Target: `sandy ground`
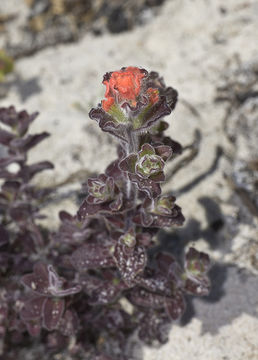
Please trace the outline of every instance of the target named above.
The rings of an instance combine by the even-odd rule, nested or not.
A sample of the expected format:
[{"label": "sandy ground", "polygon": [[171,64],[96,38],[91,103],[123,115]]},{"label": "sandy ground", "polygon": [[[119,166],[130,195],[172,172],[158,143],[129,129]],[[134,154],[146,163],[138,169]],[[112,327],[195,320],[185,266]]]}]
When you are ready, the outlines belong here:
[{"label": "sandy ground", "polygon": [[[80,189],[80,183],[90,174],[103,171],[105,167],[115,156],[114,140],[102,133],[87,114],[90,108],[98,103],[103,96],[102,76],[105,72],[119,69],[123,66],[134,65],[157,71],[164,76],[167,85],[171,85],[179,91],[179,104],[170,118],[171,125],[167,133],[184,145],[193,143],[195,131],[199,130],[201,134],[200,151],[193,161],[174,176],[165,187],[165,191],[173,191],[178,194],[178,203],[183,209],[187,221],[185,227],[178,232],[178,237],[188,245],[195,244],[196,248],[206,250],[212,257],[214,264],[212,272],[213,292],[207,299],[189,301],[189,309],[182,321],[172,327],[169,342],[161,348],[138,347],[134,359],[155,360],[254,360],[258,359],[258,317],[258,267],[253,266],[250,256],[257,253],[257,219],[238,225],[234,235],[229,224],[238,222],[238,206],[231,201],[232,193],[224,175],[231,172],[231,163],[224,154],[232,154],[235,150],[225,135],[223,124],[226,110],[224,104],[214,102],[217,88],[226,70],[237,56],[243,65],[258,60],[257,36],[258,32],[258,2],[245,0],[212,1],[206,0],[190,1],[168,0],[162,8],[160,14],[147,25],[119,35],[106,34],[100,38],[87,34],[76,44],[62,45],[44,50],[33,56],[17,61],[15,73],[7,82],[8,96],[1,100],[1,107],[13,104],[19,109],[25,108],[31,112],[39,110],[40,116],[31,129],[36,132],[46,130],[53,136],[36,148],[30,160],[49,159],[55,163],[55,170],[43,173],[37,180],[40,184],[49,185],[63,183],[62,192],[68,194]],[[226,225],[215,235],[210,232],[210,223],[222,216]],[[73,196],[63,201],[61,206],[72,213],[76,208]],[[56,226],[57,210],[60,205],[52,204],[49,225]],[[17,0],[2,1],[0,9],[16,6]],[[223,154],[218,156],[218,147],[223,148]],[[13,38],[18,39],[19,32],[14,31]]]}]

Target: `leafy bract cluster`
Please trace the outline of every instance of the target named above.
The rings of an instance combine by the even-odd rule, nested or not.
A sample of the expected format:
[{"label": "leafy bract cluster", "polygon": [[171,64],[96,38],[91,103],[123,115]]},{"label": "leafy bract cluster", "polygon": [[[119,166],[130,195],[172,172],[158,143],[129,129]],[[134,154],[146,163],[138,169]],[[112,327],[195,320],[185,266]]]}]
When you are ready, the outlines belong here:
[{"label": "leafy bract cluster", "polygon": [[[140,339],[149,345],[156,341],[163,343],[167,340],[168,325],[182,315],[185,309],[184,294],[208,295],[210,285],[207,275],[210,262],[207,255],[190,247],[181,265],[172,254],[155,250],[158,243],[157,233],[159,229],[183,225],[184,218],[175,198],[170,195],[162,195],[161,185],[165,180],[165,165],[182,152],[181,145],[163,134],[169,125],[162,118],[171,113],[177,103],[177,93],[175,89],[166,86],[157,73],[133,67],[105,74],[103,82],[106,87],[105,99],[95,108],[90,111],[90,117],[98,122],[100,128],[119,139],[118,158],[110,164],[101,175],[88,179],[86,186],[87,195],[75,216],[65,211],[60,212],[61,225],[57,232],[51,233],[37,225],[38,212],[37,203],[49,194],[49,190],[36,189],[29,181],[40,171],[52,168],[52,164],[48,162],[27,165],[27,151],[46,137],[48,133],[27,135],[27,129],[37,114],[29,115],[25,112],[17,113],[13,107],[0,109],[0,122],[6,126],[0,132],[0,143],[6,147],[6,156],[0,160],[0,175],[3,181],[0,197],[1,222],[0,267],[4,285],[1,290],[0,321],[0,330],[8,339],[6,347],[21,344],[28,333],[33,337],[39,337],[49,353],[64,350],[76,359],[113,360],[127,359],[126,350],[128,336],[136,330]],[[16,172],[10,171],[9,166],[14,163],[19,166]],[[24,286],[19,286],[19,276]]]}]

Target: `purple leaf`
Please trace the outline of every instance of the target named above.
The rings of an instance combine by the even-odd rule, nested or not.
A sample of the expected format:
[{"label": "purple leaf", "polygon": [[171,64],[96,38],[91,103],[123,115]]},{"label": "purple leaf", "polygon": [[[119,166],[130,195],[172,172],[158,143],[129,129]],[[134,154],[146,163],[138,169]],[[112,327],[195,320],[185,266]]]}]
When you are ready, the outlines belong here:
[{"label": "purple leaf", "polygon": [[68,213],[69,212],[64,211],[60,211],[59,213],[59,217],[62,222],[66,222],[71,223],[69,222],[73,223],[73,222],[75,218],[75,217]]},{"label": "purple leaf", "polygon": [[37,263],[33,269],[33,273],[22,276],[22,282],[27,286],[34,292],[41,294],[45,296],[49,296],[62,297],[72,295],[79,292],[81,289],[80,284],[73,287],[64,289],[63,288],[64,279],[60,278],[51,265],[46,265],[42,263]]},{"label": "purple leaf", "polygon": [[173,225],[181,226],[183,223],[185,219],[181,212],[181,208],[180,208],[176,206],[175,209],[175,211],[170,216],[154,215],[153,216],[153,220],[151,226],[154,227],[159,227],[161,228],[175,226]]},{"label": "purple leaf", "polygon": [[97,178],[92,178],[88,179],[88,187],[89,195],[87,198],[87,202],[90,204],[98,204],[112,200],[114,197],[115,187],[114,180],[112,177],[108,177],[104,174],[100,174]]},{"label": "purple leaf", "polygon": [[[179,143],[175,141],[169,137],[164,137],[163,139],[163,143],[166,145],[171,147],[173,156],[172,157],[173,159],[174,155],[178,155],[182,154],[183,149],[180,143]],[[171,161],[171,158],[170,159]]]},{"label": "purple leaf", "polygon": [[9,234],[7,230],[1,225],[0,226],[0,247],[1,247],[9,243]]},{"label": "purple leaf", "polygon": [[138,208],[139,210],[134,217],[133,220],[136,224],[141,224],[142,226],[149,227],[159,228],[168,227],[175,225],[179,226],[183,224],[184,220],[184,216],[182,215],[181,208],[173,203],[170,207],[165,207],[165,204],[160,204],[163,198],[159,198],[154,199],[154,202],[148,199],[144,202],[142,206]]},{"label": "purple leaf", "polygon": [[118,211],[122,208],[123,202],[123,193],[121,192],[115,197],[114,201],[113,201],[109,204],[109,208],[113,211]]},{"label": "purple leaf", "polygon": [[146,277],[140,276],[136,277],[137,284],[142,287],[152,292],[159,293],[163,295],[164,296],[171,296],[173,293],[173,286],[171,280],[166,276],[159,274],[154,274],[156,273],[150,275],[152,275],[153,276]]},{"label": "purple leaf", "polygon": [[88,273],[81,273],[79,278],[80,284],[81,284],[84,291],[87,295],[92,296],[93,292],[100,287],[103,282],[103,280],[98,277],[89,275]]},{"label": "purple leaf", "polygon": [[67,309],[69,310],[66,310],[63,316],[60,320],[58,327],[58,330],[65,336],[70,336],[68,337],[75,335],[78,329],[79,325],[79,320],[77,315],[75,311],[71,310]]},{"label": "purple leaf", "polygon": [[31,204],[27,203],[17,203],[19,204],[15,204],[10,208],[9,212],[12,219],[16,222],[25,222],[29,219],[35,215],[36,209],[33,209]]},{"label": "purple leaf", "polygon": [[17,113],[14,107],[12,106],[8,107],[10,108],[0,108],[0,122],[1,122],[7,125],[12,127],[16,125],[17,125]]},{"label": "purple leaf", "polygon": [[125,216],[122,214],[117,214],[113,216],[111,214],[109,215],[105,215],[106,219],[107,220],[112,224],[114,228],[118,229],[123,230],[125,225]]},{"label": "purple leaf", "polygon": [[30,125],[35,119],[38,115],[38,112],[32,113],[30,116],[26,111],[22,111],[18,113],[18,127],[19,135],[22,136],[27,132]]},{"label": "purple leaf", "polygon": [[58,326],[65,309],[65,301],[62,299],[57,299],[47,298],[47,299],[44,304],[43,309],[43,325],[46,329],[50,331],[56,329]]},{"label": "purple leaf", "polygon": [[120,242],[118,242],[115,247],[114,256],[117,265],[122,277],[126,284],[130,286],[134,283],[135,277],[144,270],[147,260],[147,256],[144,247],[140,246],[135,246],[134,248],[130,248]]},{"label": "purple leaf", "polygon": [[139,131],[146,130],[152,126],[161,118],[171,113],[171,109],[167,103],[166,100],[165,96],[161,96],[159,101],[150,108],[150,110],[145,113],[141,120],[141,125],[134,130],[135,132]]},{"label": "purple leaf", "polygon": [[0,159],[0,167],[5,167],[11,164],[12,163],[16,162],[17,163],[24,161],[25,159],[24,155],[20,154],[16,154],[18,155],[11,155],[7,157],[3,158]]},{"label": "purple leaf", "polygon": [[18,172],[18,176],[22,177],[26,182],[28,181],[38,173],[45,170],[49,169],[53,169],[54,167],[52,163],[47,161],[42,161],[29,166],[27,165],[23,166],[21,170]]},{"label": "purple leaf", "polygon": [[141,319],[139,325],[139,338],[147,344],[150,345],[156,340],[163,344],[167,342],[168,338],[168,325],[170,321],[169,320],[167,316],[164,312],[158,312],[153,310],[149,310]]},{"label": "purple leaf", "polygon": [[198,276],[204,274],[206,274],[210,267],[210,259],[208,255],[202,252],[199,252],[195,249],[191,247],[187,253],[186,256],[186,264],[185,266],[187,271],[188,271],[192,274]]},{"label": "purple leaf", "polygon": [[0,129],[0,144],[5,145],[9,145],[10,141],[14,139],[16,137],[13,134],[3,129]]},{"label": "purple leaf", "polygon": [[185,309],[185,302],[182,294],[178,290],[174,296],[173,298],[166,298],[165,303],[166,307],[166,311],[169,317],[173,320],[175,320],[179,318],[184,313]]},{"label": "purple leaf", "polygon": [[175,107],[177,102],[178,94],[178,93],[174,88],[170,87],[166,87],[164,81],[162,77],[160,77],[158,73],[152,70],[149,74],[147,81],[147,86],[151,88],[156,88],[158,89],[160,94],[166,97],[166,100],[172,111]]},{"label": "purple leaf", "polygon": [[145,229],[143,229],[143,232],[136,235],[136,238],[139,244],[145,246],[143,247],[149,248],[154,243],[153,239],[153,235],[156,233],[156,229],[152,232],[150,228],[150,231],[145,231]]},{"label": "purple leaf", "polygon": [[94,244],[86,244],[80,247],[72,254],[71,258],[71,262],[74,267],[79,271],[86,271],[87,269],[102,268],[111,267],[115,265],[114,261],[111,254],[111,249],[102,245]]},{"label": "purple leaf", "polygon": [[165,300],[164,296],[152,293],[145,290],[144,289],[134,288],[130,293],[129,298],[131,302],[135,305],[148,308],[158,309],[162,309],[164,306],[164,300]]},{"label": "purple leaf", "polygon": [[[2,289],[4,290],[0,289],[2,290],[0,294],[0,336],[1,340],[3,339],[7,330],[7,326],[6,325],[8,321],[8,314],[9,310],[8,307],[7,294],[6,290]],[[1,266],[1,252],[0,254],[0,268]]]},{"label": "purple leaf", "polygon": [[33,273],[25,275],[22,277],[22,281],[24,285],[28,287],[34,292],[44,295],[49,295],[49,291],[48,289],[49,285],[49,281],[47,265],[46,265],[42,263],[38,263],[34,265],[33,269]]},{"label": "purple leaf", "polygon": [[134,173],[135,171],[135,166],[137,159],[138,159],[137,154],[130,154],[125,158],[121,160],[119,164],[119,168],[123,171],[128,171],[126,172]]},{"label": "purple leaf", "polygon": [[208,277],[207,276],[203,276],[199,278],[188,278],[185,282],[185,287],[186,292],[192,295],[201,296],[206,296],[209,294],[210,290],[210,281]]},{"label": "purple leaf", "polygon": [[91,360],[115,360],[115,359],[110,357],[106,355],[100,354],[102,355],[98,355],[94,356],[95,357]]},{"label": "purple leaf", "polygon": [[1,272],[5,273],[7,271],[9,264],[10,256],[9,252],[5,252],[1,251],[0,254],[0,274]]},{"label": "purple leaf", "polygon": [[113,117],[108,114],[101,108],[94,108],[90,110],[89,116],[90,118],[97,121],[100,127],[104,132],[108,132],[122,140],[127,142],[125,132],[125,126],[122,124],[118,123],[113,120]]},{"label": "purple leaf", "polygon": [[41,321],[40,319],[36,319],[34,320],[29,320],[25,322],[26,327],[29,333],[32,337],[38,337],[40,335],[41,329]]},{"label": "purple leaf", "polygon": [[171,283],[173,286],[173,288],[182,288],[184,285],[183,275],[183,271],[180,265],[176,261],[170,265],[167,271],[168,271],[167,274],[168,279]]},{"label": "purple leaf", "polygon": [[91,295],[89,300],[89,304],[96,305],[100,305],[109,304],[115,301],[121,292],[122,288],[122,287],[116,285],[106,281],[102,281],[98,288],[93,291]]},{"label": "purple leaf", "polygon": [[139,157],[141,157],[147,154],[151,155],[155,155],[155,150],[153,146],[148,143],[146,143],[141,146],[141,149],[138,154],[139,154]]},{"label": "purple leaf", "polygon": [[9,170],[4,169],[0,169],[0,178],[8,180],[15,179],[16,179],[16,174],[8,171]]},{"label": "purple leaf", "polygon": [[106,307],[104,311],[103,310],[103,315],[102,322],[104,322],[102,326],[103,327],[107,329],[108,331],[114,333],[115,331],[119,337],[119,329],[123,330],[125,328],[130,328],[131,323],[131,319],[129,315],[124,311],[118,308]]},{"label": "purple leaf", "polygon": [[26,133],[31,122],[37,117],[38,113],[34,113],[30,115],[25,111],[17,112],[15,108],[12,106],[8,107],[10,108],[0,108],[0,122],[1,122],[11,127],[16,127],[18,130],[20,136],[22,136]]},{"label": "purple leaf", "polygon": [[62,222],[60,226],[59,231],[53,235],[54,240],[60,243],[66,243],[72,245],[76,245],[81,243],[90,237],[93,231],[89,225],[91,220],[86,220],[80,224],[76,216],[70,215],[67,211],[62,211],[59,213],[59,217]]},{"label": "purple leaf", "polygon": [[124,176],[120,168],[119,169],[119,164],[120,160],[115,160],[107,167],[105,172],[107,176],[112,177],[117,183],[123,179],[124,179]]},{"label": "purple leaf", "polygon": [[172,111],[175,107],[177,102],[178,97],[178,93],[175,89],[171,87],[167,87],[164,91],[164,94],[169,105]]},{"label": "purple leaf", "polygon": [[35,146],[46,138],[50,136],[50,134],[46,132],[44,132],[40,134],[29,135],[25,138],[18,138],[11,141],[10,145],[14,148],[18,149],[21,151],[26,152],[30,149]]},{"label": "purple leaf", "polygon": [[60,297],[71,296],[80,292],[82,288],[81,289],[81,285],[78,284],[72,287],[67,287],[63,289],[51,288],[49,288],[50,291],[53,296]]},{"label": "purple leaf", "polygon": [[26,321],[25,322],[29,320],[33,320],[40,319],[42,315],[42,311],[46,298],[42,296],[40,297],[39,297],[27,300],[24,304],[24,306],[22,309],[20,313],[22,320]]},{"label": "purple leaf", "polygon": [[28,196],[30,199],[34,199],[42,201],[43,198],[51,194],[54,190],[53,188],[37,188],[36,186],[28,184],[24,184],[23,187],[24,191]]},{"label": "purple leaf", "polygon": [[12,195],[14,197],[20,189],[21,185],[22,184],[18,181],[5,181],[5,182],[2,186],[2,190],[4,193],[8,193],[8,195]]},{"label": "purple leaf", "polygon": [[98,215],[112,216],[112,214],[116,214],[120,213],[124,211],[126,207],[131,207],[131,204],[129,202],[125,203],[122,202],[123,196],[121,192],[120,194],[116,195],[114,199],[114,200],[103,203],[95,204],[90,204],[89,201],[89,197],[85,200],[83,202],[80,207],[78,213],[77,211],[77,216],[79,221],[82,221],[93,216]]},{"label": "purple leaf", "polygon": [[74,249],[74,245],[81,245],[81,243],[89,237],[91,233],[90,229],[85,229],[81,231],[78,227],[76,229],[75,225],[71,224],[67,224],[63,223],[64,224],[61,224],[59,229],[58,232],[52,234],[52,237],[54,241],[58,244],[66,244],[71,245]]},{"label": "purple leaf", "polygon": [[[59,329],[59,326],[58,329],[48,333],[45,339],[45,343],[46,349],[52,353],[57,352],[58,352],[62,349],[67,347],[68,343],[68,338],[65,338],[64,336]],[[63,320],[62,318],[61,321]]]},{"label": "purple leaf", "polygon": [[171,157],[172,153],[171,147],[169,146],[164,145],[160,145],[160,146],[155,147],[156,154],[160,156],[164,161],[166,161]]},{"label": "purple leaf", "polygon": [[91,276],[87,274],[81,274],[80,278],[80,282],[82,285],[85,292],[89,297],[89,303],[92,305],[99,305],[111,303],[117,298],[121,291],[127,288],[126,284],[120,280],[114,277],[113,273],[106,270],[104,274],[105,279],[101,279],[95,276]]},{"label": "purple leaf", "polygon": [[58,294],[63,285],[64,281],[62,278],[60,278],[54,269],[52,265],[48,265],[47,267],[48,277],[48,289],[49,293],[54,296],[58,296]]},{"label": "purple leaf", "polygon": [[160,184],[150,179],[141,178],[141,177],[135,174],[131,174],[129,173],[128,175],[130,180],[137,185],[138,189],[141,191],[145,192],[150,199],[158,197],[161,193],[161,189]]},{"label": "purple leaf", "polygon": [[87,200],[84,200],[79,209],[77,213],[78,220],[81,221],[85,220],[85,219],[98,213],[103,208],[102,205],[103,204],[89,204]]},{"label": "purple leaf", "polygon": [[156,255],[156,262],[158,267],[162,274],[167,275],[169,267],[176,262],[175,257],[171,255],[163,252],[161,254],[161,252]]},{"label": "purple leaf", "polygon": [[210,259],[208,255],[202,252],[198,252],[195,248],[190,248],[186,255],[185,270],[186,281],[185,282],[185,288],[188,293],[201,296],[205,296],[209,294],[210,288],[210,282],[206,274],[210,267]]},{"label": "purple leaf", "polygon": [[57,297],[61,297],[73,295],[81,291],[81,286],[77,285],[73,287],[68,287],[64,289],[63,290],[64,279],[58,276],[52,265],[48,265],[48,273],[49,285],[48,290],[51,295]]},{"label": "purple leaf", "polygon": [[134,222],[143,225],[141,226],[148,227],[148,228],[152,225],[153,221],[153,217],[152,214],[148,213],[149,212],[142,211],[138,216],[136,215],[133,220],[136,221]]}]

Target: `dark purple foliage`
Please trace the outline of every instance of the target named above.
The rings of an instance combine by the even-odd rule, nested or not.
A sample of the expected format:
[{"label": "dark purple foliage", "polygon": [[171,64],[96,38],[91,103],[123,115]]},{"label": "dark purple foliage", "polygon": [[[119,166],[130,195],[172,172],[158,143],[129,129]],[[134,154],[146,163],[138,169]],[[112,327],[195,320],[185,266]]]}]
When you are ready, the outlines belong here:
[{"label": "dark purple foliage", "polygon": [[[42,215],[38,212],[45,198],[51,193],[52,189],[40,189],[30,183],[33,177],[42,171],[54,168],[50,162],[44,161],[33,164],[27,164],[28,151],[49,136],[49,133],[28,134],[29,126],[38,114],[29,115],[26,111],[17,112],[14,107],[0,109],[0,121],[4,126],[0,128],[0,144],[6,148],[5,156],[0,159],[0,177],[2,181],[0,196],[0,272],[3,285],[0,289],[0,333],[6,344],[1,356],[10,353],[14,358],[26,339],[26,347],[33,343],[28,338],[28,333],[33,337],[37,337],[50,357],[53,352],[62,351],[74,359],[107,360],[129,360],[126,350],[128,336],[136,331],[140,339],[148,344],[166,342],[171,322],[180,318],[185,309],[185,294],[204,296],[208,294],[210,285],[207,275],[210,265],[209,256],[190,247],[182,265],[170,254],[155,249],[159,229],[181,226],[185,220],[174,196],[162,194],[161,184],[165,181],[165,164],[183,151],[181,145],[163,134],[169,125],[161,118],[174,110],[177,100],[177,90],[166,86],[157,73],[131,67],[105,74],[103,82],[107,87],[105,98],[98,107],[90,111],[90,117],[98,122],[100,128],[119,139],[118,158],[110,164],[101,175],[88,179],[85,187],[87,194],[75,216],[63,211],[59,213],[60,223],[59,230],[51,233],[37,224]],[[18,165],[16,173],[10,170],[9,165],[14,163]],[[128,308],[124,305],[124,301],[129,303]]]},{"label": "dark purple foliage", "polygon": [[[66,305],[65,297],[71,296],[81,291],[81,285],[70,286],[66,284],[64,279],[59,277],[51,265],[46,265],[42,263],[37,263],[33,268],[33,273],[24,275],[22,279],[23,284],[29,288],[33,294],[34,292],[36,297],[24,301],[24,305],[21,311],[21,317],[33,337],[39,335],[41,327],[43,327],[50,331],[50,330],[59,329],[59,324],[64,329],[64,323],[65,319],[63,317],[65,311]],[[32,322],[37,322],[37,331],[31,327]],[[66,316],[72,321],[70,313],[69,317],[66,310]],[[63,332],[67,332],[69,330],[63,330]]]},{"label": "dark purple foliage", "polygon": [[130,286],[134,285],[136,276],[141,273],[142,273],[146,265],[147,261],[147,256],[146,251],[144,247],[140,245],[136,245],[136,240],[133,245],[129,244],[122,240],[127,234],[120,237],[115,247],[113,256],[115,260],[118,269],[124,282]]}]

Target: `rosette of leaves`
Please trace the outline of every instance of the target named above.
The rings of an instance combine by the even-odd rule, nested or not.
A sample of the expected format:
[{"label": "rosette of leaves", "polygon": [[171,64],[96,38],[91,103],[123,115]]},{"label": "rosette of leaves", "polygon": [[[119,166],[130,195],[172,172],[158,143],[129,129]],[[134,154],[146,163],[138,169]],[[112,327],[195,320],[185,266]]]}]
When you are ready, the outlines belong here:
[{"label": "rosette of leaves", "polygon": [[86,199],[82,206],[84,214],[84,218],[85,217],[98,213],[102,213],[107,214],[109,213],[122,211],[124,207],[123,197],[123,193],[119,190],[115,182],[113,177],[110,177],[105,174],[101,174],[96,178],[92,178],[88,180],[88,185],[87,189],[89,194]]},{"label": "rosette of leaves", "polygon": [[183,278],[185,282],[185,288],[188,293],[195,295],[202,295],[200,296],[208,295],[210,287],[210,281],[207,275],[207,273],[210,267],[210,263],[209,256],[202,252],[198,252],[195,248],[190,248],[186,256],[185,271],[183,275]]},{"label": "rosette of leaves", "polygon": [[120,161],[119,165],[120,169],[128,173],[128,177],[132,182],[137,184],[138,189],[145,192],[149,198],[156,198],[161,192],[160,183],[165,180],[165,176],[163,170],[165,165],[165,161],[169,159],[172,153],[171,147],[163,145],[160,145],[155,148],[149,144],[145,143],[147,144],[142,145],[141,149],[138,153],[134,153],[130,154]]},{"label": "rosette of leaves", "polygon": [[160,228],[165,227],[169,227],[173,225],[182,225],[184,221],[184,217],[179,206],[175,204],[175,197],[170,195],[166,196],[161,196],[152,201],[150,199],[146,199],[143,204],[138,207],[138,211],[135,216],[133,220],[135,223],[141,225],[145,227],[154,227],[154,228],[158,227]]}]

